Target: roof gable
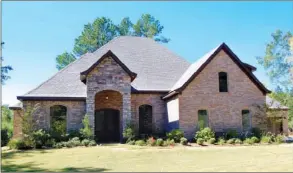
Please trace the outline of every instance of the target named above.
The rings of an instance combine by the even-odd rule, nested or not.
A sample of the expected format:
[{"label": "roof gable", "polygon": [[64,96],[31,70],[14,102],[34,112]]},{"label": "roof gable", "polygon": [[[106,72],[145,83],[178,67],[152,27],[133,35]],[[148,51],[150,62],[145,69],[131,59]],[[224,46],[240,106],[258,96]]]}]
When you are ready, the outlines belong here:
[{"label": "roof gable", "polygon": [[120,60],[119,59],[110,49],[108,52],[103,55],[100,59],[93,64],[86,70],[80,73],[80,78],[82,82],[86,83],[86,78],[89,73],[101,62],[105,59],[105,58],[110,57],[118,64],[119,64],[126,73],[130,76],[132,82],[134,80],[137,75],[137,74],[133,72]]},{"label": "roof gable", "polygon": [[180,92],[185,89],[188,84],[208,65],[221,50],[223,50],[233,61],[248,77],[262,92],[265,96],[266,93],[270,93],[270,91],[256,78],[252,72],[253,68],[247,68],[248,65],[242,62],[232,51],[225,43],[223,43],[205,55],[197,61],[191,65],[189,67],[183,74],[175,84],[172,88],[168,95],[167,95],[162,98],[167,98],[172,96],[175,94]]}]

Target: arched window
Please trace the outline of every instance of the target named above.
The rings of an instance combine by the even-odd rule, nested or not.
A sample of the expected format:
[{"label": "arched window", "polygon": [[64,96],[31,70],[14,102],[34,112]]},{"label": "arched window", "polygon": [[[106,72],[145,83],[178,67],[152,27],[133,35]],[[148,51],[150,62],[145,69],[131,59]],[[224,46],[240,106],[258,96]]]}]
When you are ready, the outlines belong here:
[{"label": "arched window", "polygon": [[227,73],[225,72],[219,72],[219,92],[228,92],[228,86]]},{"label": "arched window", "polygon": [[141,105],[139,108],[139,130],[140,134],[151,134],[152,132],[152,106],[148,105]]},{"label": "arched window", "polygon": [[60,105],[57,105],[50,107],[50,122],[51,130],[55,133],[61,135],[65,135],[66,133],[66,122],[67,108],[64,106]]}]

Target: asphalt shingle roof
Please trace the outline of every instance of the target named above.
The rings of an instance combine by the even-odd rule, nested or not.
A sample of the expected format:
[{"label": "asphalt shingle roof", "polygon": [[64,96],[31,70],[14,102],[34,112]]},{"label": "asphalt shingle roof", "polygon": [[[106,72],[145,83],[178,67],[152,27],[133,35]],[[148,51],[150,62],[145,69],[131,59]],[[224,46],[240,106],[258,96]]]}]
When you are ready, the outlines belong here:
[{"label": "asphalt shingle roof", "polygon": [[60,71],[52,77],[31,91],[23,96],[28,97],[86,97],[86,86],[80,79],[80,73],[88,69],[93,64],[99,60],[104,54],[110,50],[133,72],[137,74],[137,76],[131,85],[135,90],[154,91],[169,91],[171,88],[191,64],[187,61],[169,50],[165,47],[151,39],[147,38],[126,36],[122,36],[114,39],[93,53],[87,53]]}]

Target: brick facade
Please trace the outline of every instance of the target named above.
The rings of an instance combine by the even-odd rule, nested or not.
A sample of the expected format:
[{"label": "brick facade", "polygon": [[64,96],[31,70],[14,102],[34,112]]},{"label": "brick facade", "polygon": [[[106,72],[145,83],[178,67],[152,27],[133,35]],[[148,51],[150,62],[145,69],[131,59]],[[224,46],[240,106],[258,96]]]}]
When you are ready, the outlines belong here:
[{"label": "brick facade", "polygon": [[[244,109],[250,109],[252,116],[252,127],[256,126],[265,128],[264,123],[266,123],[266,118],[264,114],[257,117],[255,115],[256,110],[254,104],[263,105],[265,102],[265,97],[261,91],[256,86],[225,52],[221,51],[201,72],[176,98],[179,98],[174,103],[178,104],[177,112],[173,118],[179,117],[179,121],[174,121],[184,131],[187,138],[191,138],[195,135],[198,110],[204,109],[208,111],[209,126],[216,131],[223,131],[230,128],[242,130],[242,118],[241,111]],[[91,125],[94,131],[95,121],[95,110],[108,108],[115,109],[120,111],[120,130],[121,136],[127,122],[132,121],[138,132],[139,126],[139,106],[146,104],[152,106],[152,129],[154,133],[164,133],[168,119],[166,102],[160,98],[165,94],[157,93],[148,94],[136,93],[131,93],[131,79],[128,73],[111,57],[106,57],[86,76],[87,96],[86,101],[23,101],[24,108],[38,104],[40,105],[34,117],[39,127],[47,129],[50,128],[50,107],[56,105],[61,105],[67,107],[67,130],[82,128],[82,120],[85,114],[89,115]],[[228,75],[228,92],[224,93],[219,92],[218,72],[226,72]],[[20,120],[18,115],[22,114],[21,110],[14,110],[14,137],[18,137],[21,133],[21,129]]]},{"label": "brick facade", "polygon": [[166,103],[161,98],[162,94],[132,94],[131,97],[131,107],[132,115],[135,126],[138,132],[139,126],[139,106],[144,105],[144,104],[152,106],[152,129],[153,133],[155,133],[160,134],[165,132],[165,121],[167,116],[166,109]]},{"label": "brick facade", "polygon": [[[242,128],[242,118],[241,111],[244,109],[249,109],[252,114],[252,126],[256,126],[266,121],[266,117],[260,118],[253,116],[255,111],[254,104],[258,104],[263,105],[265,102],[265,97],[261,91],[256,86],[225,52],[221,51],[216,56],[186,88],[179,96],[179,126],[185,133],[186,137],[191,138],[194,136],[198,117],[198,110],[204,109],[208,111],[209,126],[216,131],[220,132],[230,128],[241,130]],[[228,75],[228,92],[224,92],[220,93],[219,91],[218,72],[226,72]]]}]

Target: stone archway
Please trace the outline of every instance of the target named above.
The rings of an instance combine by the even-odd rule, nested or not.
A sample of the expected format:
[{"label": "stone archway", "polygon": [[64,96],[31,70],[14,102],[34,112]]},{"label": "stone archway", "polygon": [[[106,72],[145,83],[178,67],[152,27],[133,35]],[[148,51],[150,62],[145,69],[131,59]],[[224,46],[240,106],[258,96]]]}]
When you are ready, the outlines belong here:
[{"label": "stone archway", "polygon": [[122,133],[121,129],[122,125],[122,118],[123,100],[122,93],[121,95],[118,91],[110,90],[103,90],[103,91],[96,93],[95,98],[95,129],[94,129],[96,140],[100,142],[118,142],[120,139],[120,134]]}]

